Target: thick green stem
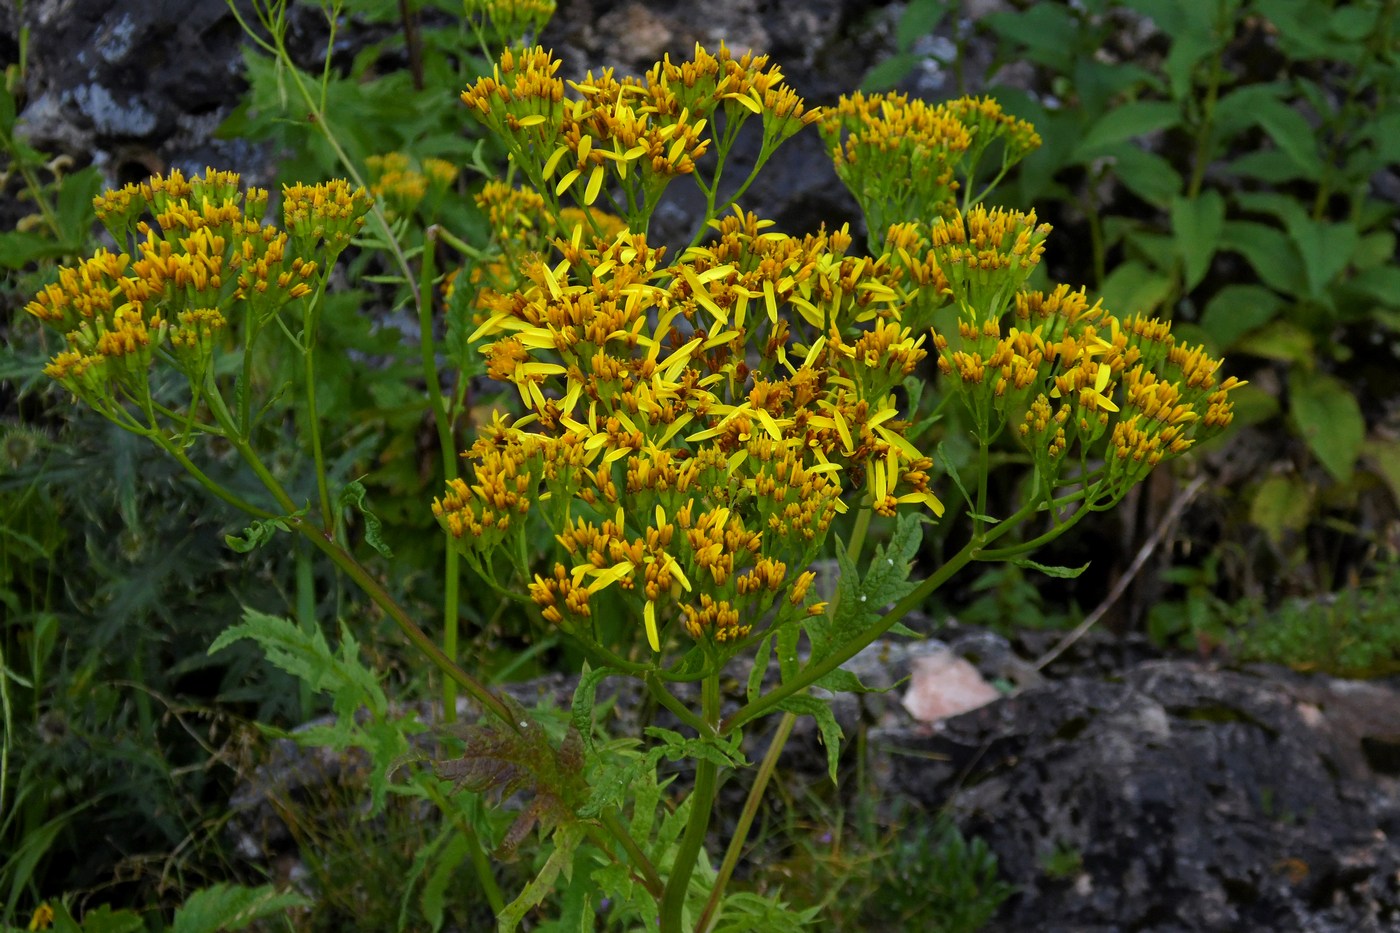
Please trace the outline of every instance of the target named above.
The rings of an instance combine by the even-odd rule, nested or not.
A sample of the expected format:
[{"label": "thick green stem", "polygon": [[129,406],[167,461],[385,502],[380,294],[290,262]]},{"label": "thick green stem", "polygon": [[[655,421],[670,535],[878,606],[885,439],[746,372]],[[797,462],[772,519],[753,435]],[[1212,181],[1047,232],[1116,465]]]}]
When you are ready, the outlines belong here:
[{"label": "thick green stem", "polygon": [[741,855],[749,831],[756,816],[768,783],[775,771],[777,762],[796,722],[796,714],[785,712],[779,723],[747,797],[721,865],[713,888],[695,928],[697,933],[707,933],[719,919],[718,909],[723,898],[723,894]]},{"label": "thick green stem", "polygon": [[[682,933],[683,911],[691,877],[702,850],[712,814],[718,783],[718,766],[711,760],[701,758],[696,763],[696,780],[689,798],[690,810],[685,831],[675,857],[660,905],[660,925],[662,933]],[[719,686],[717,675],[704,679],[702,693],[702,714],[709,734],[713,735],[719,719]]]}]

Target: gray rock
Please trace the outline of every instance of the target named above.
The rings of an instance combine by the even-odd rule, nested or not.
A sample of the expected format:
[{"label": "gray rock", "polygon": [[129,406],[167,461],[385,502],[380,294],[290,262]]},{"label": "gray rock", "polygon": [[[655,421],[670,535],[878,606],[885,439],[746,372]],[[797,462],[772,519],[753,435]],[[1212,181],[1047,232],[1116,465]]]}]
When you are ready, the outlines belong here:
[{"label": "gray rock", "polygon": [[965,834],[983,837],[998,857],[1003,876],[1021,889],[999,914],[996,930],[1254,930],[1377,931],[1400,929],[1400,782],[1372,762],[1394,762],[1378,749],[1393,748],[1400,718],[1400,688],[1221,671],[1185,661],[1152,661],[1131,668],[1116,681],[1079,678],[1045,684],[946,722],[937,733],[914,729],[885,730],[870,739],[892,751],[889,790],[950,811]]}]

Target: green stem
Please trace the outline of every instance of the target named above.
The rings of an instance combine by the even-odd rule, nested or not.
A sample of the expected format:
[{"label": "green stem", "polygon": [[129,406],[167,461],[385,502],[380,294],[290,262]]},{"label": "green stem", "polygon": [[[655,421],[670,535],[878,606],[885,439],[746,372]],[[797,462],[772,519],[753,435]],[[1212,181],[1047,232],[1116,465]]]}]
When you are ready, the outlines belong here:
[{"label": "green stem", "polygon": [[158,433],[147,434],[150,439],[173,457],[200,485],[217,498],[252,516],[261,519],[269,519],[278,517],[277,513],[258,507],[233,493],[209,477],[185,455],[184,451]]},{"label": "green stem", "polygon": [[[696,763],[695,784],[689,797],[690,810],[685,830],[668,878],[660,906],[660,921],[661,933],[681,933],[686,896],[695,866],[701,853],[712,814],[718,783],[718,764],[708,759],[699,759]],[[704,679],[702,693],[702,709],[707,735],[715,735],[715,726],[719,721],[719,684],[717,675]]]},{"label": "green stem", "polygon": [[493,912],[498,914],[506,907],[506,901],[498,883],[487,851],[470,820],[463,817],[457,808],[450,806],[448,799],[429,778],[420,783],[441,812],[451,820],[458,830],[470,843],[470,852],[477,880]]},{"label": "green stem", "polygon": [[[316,616],[316,603],[312,560],[305,543],[295,547],[296,589],[297,616],[303,631],[310,634],[320,631]],[[298,678],[299,699],[303,720],[308,720],[311,716],[313,697],[310,682],[303,678]]]},{"label": "green stem", "polygon": [[[440,446],[445,480],[449,481],[458,477],[456,444],[443,399],[437,366],[432,316],[435,273],[435,256],[440,228],[433,224],[425,230],[418,284],[418,301],[421,365]],[[458,658],[460,581],[460,565],[457,541],[449,536],[445,553],[444,586],[443,652],[455,663]],[[442,699],[445,721],[452,722],[456,720],[457,685],[449,679],[443,683]]]},{"label": "green stem", "polygon": [[751,787],[718,873],[712,890],[695,928],[698,933],[707,933],[719,919],[718,910],[723,894],[741,855],[748,833],[757,814],[766,787],[774,772],[782,751],[794,727],[797,716],[790,712],[784,712]]},{"label": "green stem", "polygon": [[655,672],[650,672],[644,677],[644,682],[649,692],[657,702],[675,715],[684,723],[703,735],[711,731],[711,727],[671,693],[661,681]]},{"label": "green stem", "polygon": [[513,729],[519,730],[520,725],[507,706],[481,682],[464,671],[443,652],[436,644],[404,611],[381,584],[341,546],[302,519],[291,518],[294,527],[324,553],[365,592],[367,596],[389,616],[413,645],[420,651],[443,673],[457,684],[483,708],[496,716]]},{"label": "green stem", "polygon": [[881,617],[868,625],[842,645],[819,659],[814,659],[792,679],[744,706],[720,723],[719,735],[727,735],[745,724],[774,710],[784,700],[802,691],[849,660],[924,602],[939,587],[970,562],[981,557],[984,546],[997,539],[1037,510],[1040,502],[1037,498],[1001,523],[967,542],[961,550]]},{"label": "green stem", "polygon": [[[315,372],[315,349],[318,309],[326,286],[327,276],[323,275],[316,292],[306,304],[303,316],[303,330],[300,351],[303,357],[305,373],[307,406],[305,418],[312,449],[314,467],[320,503],[322,524],[328,534],[334,536],[338,518],[331,508],[327,474],[320,433]],[[245,384],[245,395],[249,390]]]},{"label": "green stem", "polygon": [[[1196,136],[1191,177],[1185,195],[1188,200],[1193,200],[1199,196],[1204,180],[1204,176],[1211,160],[1210,146],[1214,120],[1214,112],[1224,74],[1224,54],[1212,54],[1210,71],[1205,95],[1202,99],[1200,124]],[[1221,42],[1221,52],[1228,42],[1233,30],[1227,3],[1221,2],[1218,7],[1217,36]]]},{"label": "green stem", "polygon": [[616,807],[608,807],[603,810],[600,816],[603,827],[616,842],[623,848],[635,869],[641,874],[644,886],[655,897],[662,897],[664,890],[664,885],[652,861],[639,846],[621,820]]}]

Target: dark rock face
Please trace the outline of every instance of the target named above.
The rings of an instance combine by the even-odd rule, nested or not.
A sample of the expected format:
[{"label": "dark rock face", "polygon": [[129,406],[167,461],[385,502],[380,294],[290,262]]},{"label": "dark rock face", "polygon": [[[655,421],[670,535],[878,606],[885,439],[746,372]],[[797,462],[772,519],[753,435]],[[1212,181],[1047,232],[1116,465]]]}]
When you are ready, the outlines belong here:
[{"label": "dark rock face", "polygon": [[1400,781],[1375,770],[1365,749],[1384,746],[1400,722],[1400,689],[1319,679],[1301,682],[1212,670],[1193,663],[1154,660],[1134,667],[1115,681],[1079,678],[1045,684],[947,722],[942,730],[920,738],[913,729],[885,733],[880,741],[892,749],[890,786],[935,808],[947,806],[965,833],[982,837],[999,856],[1002,875],[1022,889],[1000,913],[995,929],[1048,931],[1125,930],[1175,931],[1232,930],[1380,931],[1400,929]]},{"label": "dark rock face", "polygon": [[102,165],[113,181],[128,181],[175,164],[202,169],[206,159],[232,163],[250,158],[235,145],[213,142],[212,134],[238,101],[245,87],[242,75],[243,32],[223,0],[189,0],[115,4],[101,0],[36,0],[25,5],[24,18],[30,29],[29,101],[21,115],[33,144],[42,151],[60,152]]}]

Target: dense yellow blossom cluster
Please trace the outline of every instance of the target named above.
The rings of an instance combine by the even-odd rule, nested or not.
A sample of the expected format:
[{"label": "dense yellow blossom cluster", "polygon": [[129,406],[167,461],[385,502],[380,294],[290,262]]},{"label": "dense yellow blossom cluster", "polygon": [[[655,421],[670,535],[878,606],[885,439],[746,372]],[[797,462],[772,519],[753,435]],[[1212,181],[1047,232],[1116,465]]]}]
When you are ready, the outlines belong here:
[{"label": "dense yellow blossom cluster", "polygon": [[649,216],[671,179],[696,172],[697,163],[712,147],[713,119],[718,111],[725,115],[721,145],[731,140],[750,116],[762,121],[763,139],[760,160],[816,116],[784,81],[782,72],[765,57],[747,54],[735,59],[723,45],[714,55],[697,45],[693,59],[677,64],[667,58],[641,77],[617,77],[610,68],[568,84],[556,75],[561,63],[542,48],[504,52],[491,77],[484,77],[461,95],[474,114],[503,139],[535,188],[552,202],[568,193],[579,206],[591,206],[604,196],[615,214],[636,220]]},{"label": "dense yellow blossom cluster", "polygon": [[[770,626],[802,616],[811,582],[808,566],[851,497],[884,516],[908,505],[941,516],[933,463],[913,437],[903,389],[928,359],[987,444],[1006,428],[1033,453],[1038,491],[1053,499],[1059,482],[1091,488],[1093,508],[1117,500],[1155,464],[1229,424],[1231,379],[1216,381],[1217,361],[1175,343],[1166,324],[1137,317],[1120,319],[1068,287],[1026,290],[1050,230],[1034,215],[953,199],[991,144],[1001,141],[1003,169],[1040,145],[1034,130],[987,100],[967,99],[931,106],[896,95],[852,96],[824,116],[806,109],[762,58],[698,51],[690,63],[662,62],[639,80],[590,75],[569,93],[552,56],[537,49],[505,54],[495,72],[462,95],[477,116],[502,135],[535,190],[488,186],[480,202],[495,226],[507,229],[500,288],[478,288],[476,325],[490,377],[514,387],[527,414],[513,423],[503,419],[468,453],[473,480],[453,481],[433,511],[477,562],[492,552],[523,553],[525,536],[549,530],[560,557],[529,589],[547,621],[601,643],[619,605],[633,600],[653,652],[678,633],[731,651]],[[645,220],[665,179],[692,172],[713,141],[705,132],[719,107],[726,125],[755,115],[775,140],[819,119],[842,176],[860,198],[882,247],[874,256],[855,255],[846,228],[793,237],[738,209],[713,222],[710,239],[672,256],[646,239]],[[556,199],[569,192],[585,208],[607,194],[622,216],[617,226],[561,224]]]},{"label": "dense yellow blossom cluster", "polygon": [[191,180],[178,170],[104,193],[93,201],[97,216],[115,240],[120,252],[98,249],[90,259],[58,270],[56,281],[44,287],[24,309],[64,334],[65,348],[56,355],[44,372],[99,409],[111,415],[127,401],[143,407],[150,402],[149,370],[156,359],[165,358],[197,387],[208,371],[221,334],[236,320],[260,329],[288,303],[309,296],[320,273],[348,243],[361,224],[369,203],[363,191],[353,191],[342,181],[283,189],[283,229],[261,222],[269,193],[254,187],[243,193],[236,174],[211,170]]}]

